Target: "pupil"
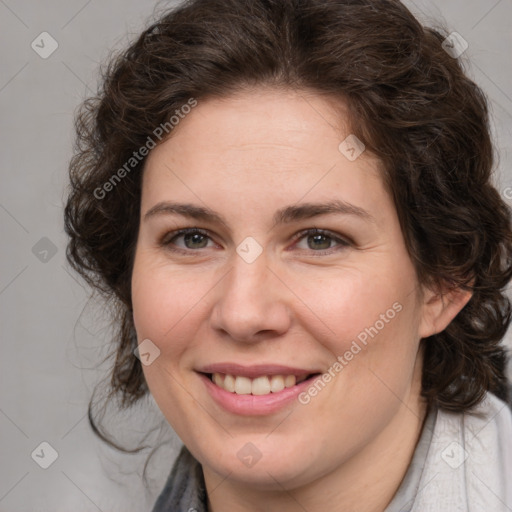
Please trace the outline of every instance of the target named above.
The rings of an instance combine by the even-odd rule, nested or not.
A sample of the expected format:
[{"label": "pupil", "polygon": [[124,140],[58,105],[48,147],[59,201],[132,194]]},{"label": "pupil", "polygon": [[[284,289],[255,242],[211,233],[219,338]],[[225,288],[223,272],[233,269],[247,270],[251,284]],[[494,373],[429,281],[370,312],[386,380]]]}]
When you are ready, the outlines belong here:
[{"label": "pupil", "polygon": [[203,235],[199,233],[187,233],[189,234],[185,234],[184,238],[185,244],[188,248],[203,248],[206,246],[207,242],[206,237]]},{"label": "pupil", "polygon": [[326,249],[330,248],[330,241],[328,236],[322,234],[318,234],[316,235],[311,235],[308,239],[308,244],[309,248],[314,249]]}]

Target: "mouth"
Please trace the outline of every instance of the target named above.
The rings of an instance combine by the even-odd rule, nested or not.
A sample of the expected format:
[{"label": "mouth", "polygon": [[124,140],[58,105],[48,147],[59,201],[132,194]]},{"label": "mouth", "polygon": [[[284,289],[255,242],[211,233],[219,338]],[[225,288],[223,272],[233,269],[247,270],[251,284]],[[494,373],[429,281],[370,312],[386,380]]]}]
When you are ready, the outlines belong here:
[{"label": "mouth", "polygon": [[274,413],[294,403],[301,392],[308,388],[317,377],[323,373],[319,370],[312,370],[295,368],[283,365],[263,364],[248,366],[228,362],[212,364],[195,369],[205,386],[205,390],[212,400],[225,411],[238,415],[251,416],[258,415],[262,416]]},{"label": "mouth", "polygon": [[262,396],[280,392],[287,388],[291,388],[307,380],[317,377],[321,373],[301,374],[303,375],[285,374],[263,375],[251,378],[241,375],[237,375],[215,372],[202,374],[208,377],[213,384],[225,391],[239,395],[247,395]]}]

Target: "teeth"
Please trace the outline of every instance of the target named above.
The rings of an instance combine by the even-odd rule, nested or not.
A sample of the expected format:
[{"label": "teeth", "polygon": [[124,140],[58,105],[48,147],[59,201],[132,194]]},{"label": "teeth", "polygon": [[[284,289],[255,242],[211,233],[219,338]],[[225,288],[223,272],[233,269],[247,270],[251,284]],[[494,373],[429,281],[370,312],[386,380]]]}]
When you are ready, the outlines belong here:
[{"label": "teeth", "polygon": [[224,380],[221,374],[217,373],[215,373],[212,375],[212,379],[215,384],[220,387],[223,387],[223,382]]},{"label": "teeth", "polygon": [[270,388],[271,392],[278,392],[284,389],[285,387],[285,379],[281,376],[273,376],[270,380]]},{"label": "teeth", "polygon": [[236,377],[235,380],[235,393],[240,395],[245,394],[251,394],[251,390],[252,386],[251,383],[251,379],[244,377]]},{"label": "teeth", "polygon": [[253,395],[265,395],[271,393],[271,387],[270,382],[268,377],[262,376],[252,380],[251,387],[251,391]]},{"label": "teeth", "polygon": [[291,387],[295,385],[296,383],[296,377],[292,375],[286,376],[284,383],[285,387]]},{"label": "teeth", "polygon": [[298,381],[295,375],[285,375],[262,376],[252,379],[241,376],[226,375],[215,372],[212,376],[212,381],[218,386],[227,391],[242,395],[264,395],[281,391],[285,388],[293,387],[297,382],[301,382],[307,378],[307,376],[301,377]]},{"label": "teeth", "polygon": [[230,375],[226,375],[224,378],[223,386],[219,386],[222,387],[228,391],[233,392],[235,392],[235,379],[234,377]]}]

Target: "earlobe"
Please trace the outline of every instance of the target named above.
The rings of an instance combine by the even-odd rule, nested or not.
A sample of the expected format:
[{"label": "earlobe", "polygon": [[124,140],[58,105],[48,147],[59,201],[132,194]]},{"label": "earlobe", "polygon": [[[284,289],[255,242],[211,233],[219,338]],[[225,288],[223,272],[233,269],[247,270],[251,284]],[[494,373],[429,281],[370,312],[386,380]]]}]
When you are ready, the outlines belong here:
[{"label": "earlobe", "polygon": [[423,313],[419,331],[420,338],[425,338],[441,332],[445,329],[470,300],[473,293],[469,290],[464,290],[458,287],[451,287],[453,288],[434,291],[430,289],[426,289],[424,293]]}]

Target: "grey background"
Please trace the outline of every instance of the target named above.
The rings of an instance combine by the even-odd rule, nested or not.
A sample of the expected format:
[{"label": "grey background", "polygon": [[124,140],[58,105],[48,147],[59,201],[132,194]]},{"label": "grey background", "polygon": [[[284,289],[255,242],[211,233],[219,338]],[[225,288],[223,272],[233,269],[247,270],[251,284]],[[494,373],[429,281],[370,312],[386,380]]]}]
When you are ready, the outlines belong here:
[{"label": "grey background", "polygon": [[[148,438],[144,433],[148,425],[158,426],[161,419],[151,398],[145,407],[116,420],[125,427],[127,440],[167,441],[151,463],[147,490],[140,477],[148,449],[137,455],[122,455],[104,446],[90,431],[85,414],[87,402],[95,382],[104,376],[108,364],[100,365],[110,330],[102,308],[89,300],[89,293],[66,268],[62,212],[69,159],[72,153],[74,108],[95,89],[98,66],[113,48],[121,48],[142,29],[157,5],[150,0],[98,0],[48,1],[0,0],[0,35],[1,47],[0,102],[1,165],[0,214],[1,238],[0,299],[1,344],[0,371],[0,512],[43,511],[136,511],[149,510],[168,473],[180,441],[166,427],[154,430]],[[468,72],[491,98],[494,132],[501,159],[497,184],[508,200],[512,190],[511,160],[512,128],[512,76],[510,56],[512,47],[512,0],[406,1],[422,21],[440,20],[467,39],[469,47],[463,57],[469,57]],[[48,59],[42,59],[31,47],[31,43],[42,32],[47,30],[60,46]],[[31,457],[32,452],[45,440],[59,453],[54,463],[45,471]],[[174,2],[159,2],[159,11]]]}]

